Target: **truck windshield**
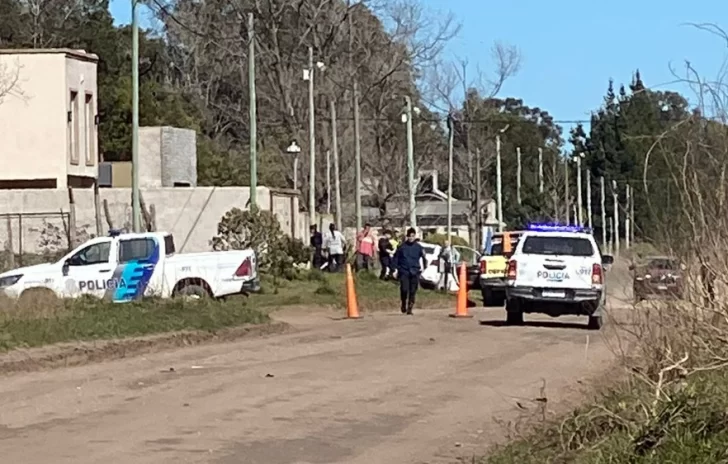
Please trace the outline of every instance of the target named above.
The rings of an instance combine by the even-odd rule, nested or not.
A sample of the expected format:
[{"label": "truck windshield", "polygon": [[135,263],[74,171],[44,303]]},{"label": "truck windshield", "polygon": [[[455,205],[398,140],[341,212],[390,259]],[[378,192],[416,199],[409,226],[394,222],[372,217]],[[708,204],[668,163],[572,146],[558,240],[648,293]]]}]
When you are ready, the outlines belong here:
[{"label": "truck windshield", "polygon": [[545,255],[560,255],[586,257],[594,255],[594,250],[591,241],[585,238],[560,236],[530,236],[524,241],[522,252],[526,254]]}]

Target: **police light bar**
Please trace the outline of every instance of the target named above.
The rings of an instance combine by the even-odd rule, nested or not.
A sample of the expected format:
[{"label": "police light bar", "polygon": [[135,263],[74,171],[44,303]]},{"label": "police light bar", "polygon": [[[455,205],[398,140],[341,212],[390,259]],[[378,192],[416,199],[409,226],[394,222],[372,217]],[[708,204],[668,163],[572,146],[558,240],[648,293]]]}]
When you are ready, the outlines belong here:
[{"label": "police light bar", "polygon": [[591,229],[586,227],[574,225],[545,224],[544,224],[529,224],[528,230],[532,231],[551,232],[560,232],[583,233],[592,233]]},{"label": "police light bar", "polygon": [[109,237],[117,237],[121,235],[122,233],[122,231],[118,229],[109,229],[108,234]]}]

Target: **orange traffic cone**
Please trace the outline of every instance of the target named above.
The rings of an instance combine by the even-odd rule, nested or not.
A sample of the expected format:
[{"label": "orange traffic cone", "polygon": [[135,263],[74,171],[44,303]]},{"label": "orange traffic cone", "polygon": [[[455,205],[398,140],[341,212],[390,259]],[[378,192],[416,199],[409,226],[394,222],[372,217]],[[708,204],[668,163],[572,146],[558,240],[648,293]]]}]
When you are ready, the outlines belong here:
[{"label": "orange traffic cone", "polygon": [[467,286],[467,269],[465,263],[462,263],[460,268],[458,285],[459,287],[457,297],[456,312],[449,317],[460,318],[470,318],[473,316],[468,313],[467,304],[468,299],[467,298],[468,291]]},{"label": "orange traffic cone", "polygon": [[346,266],[346,287],[347,309],[347,319],[358,319],[361,317],[359,313],[355,288],[353,275],[351,265],[347,263]]}]

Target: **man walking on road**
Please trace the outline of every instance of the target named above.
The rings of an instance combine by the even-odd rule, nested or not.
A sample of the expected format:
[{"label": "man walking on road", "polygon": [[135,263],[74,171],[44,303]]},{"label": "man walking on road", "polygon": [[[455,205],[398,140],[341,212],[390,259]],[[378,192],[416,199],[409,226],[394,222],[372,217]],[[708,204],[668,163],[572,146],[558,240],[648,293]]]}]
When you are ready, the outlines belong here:
[{"label": "man walking on road", "polygon": [[424,250],[420,243],[416,241],[416,232],[414,228],[407,229],[406,241],[399,246],[394,256],[394,266],[396,267],[400,284],[401,312],[404,314],[412,315],[416,294],[419,284],[420,275],[425,264],[425,255]]}]

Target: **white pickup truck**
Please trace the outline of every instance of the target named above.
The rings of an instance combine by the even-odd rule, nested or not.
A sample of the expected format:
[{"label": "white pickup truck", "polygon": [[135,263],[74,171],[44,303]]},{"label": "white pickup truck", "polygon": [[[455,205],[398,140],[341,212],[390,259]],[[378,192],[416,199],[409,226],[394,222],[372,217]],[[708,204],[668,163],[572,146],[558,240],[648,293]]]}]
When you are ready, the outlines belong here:
[{"label": "white pickup truck", "polygon": [[127,302],[146,296],[155,296],[165,298],[181,295],[219,298],[236,294],[256,292],[260,287],[254,250],[177,254],[172,234],[160,232],[122,234],[112,231],[107,237],[94,238],[83,244],[56,262],[20,268],[0,274],[0,293],[13,298],[21,298],[30,289],[52,291],[57,297],[70,298],[88,295],[117,302]]},{"label": "white pickup truck", "polygon": [[523,313],[542,313],[554,317],[565,315],[588,315],[588,328],[596,331],[602,327],[606,293],[605,266],[613,263],[613,257],[606,255],[602,256],[593,236],[588,229],[572,226],[533,225],[522,235],[508,263],[506,275],[506,300],[507,322],[511,324],[523,324]]}]

